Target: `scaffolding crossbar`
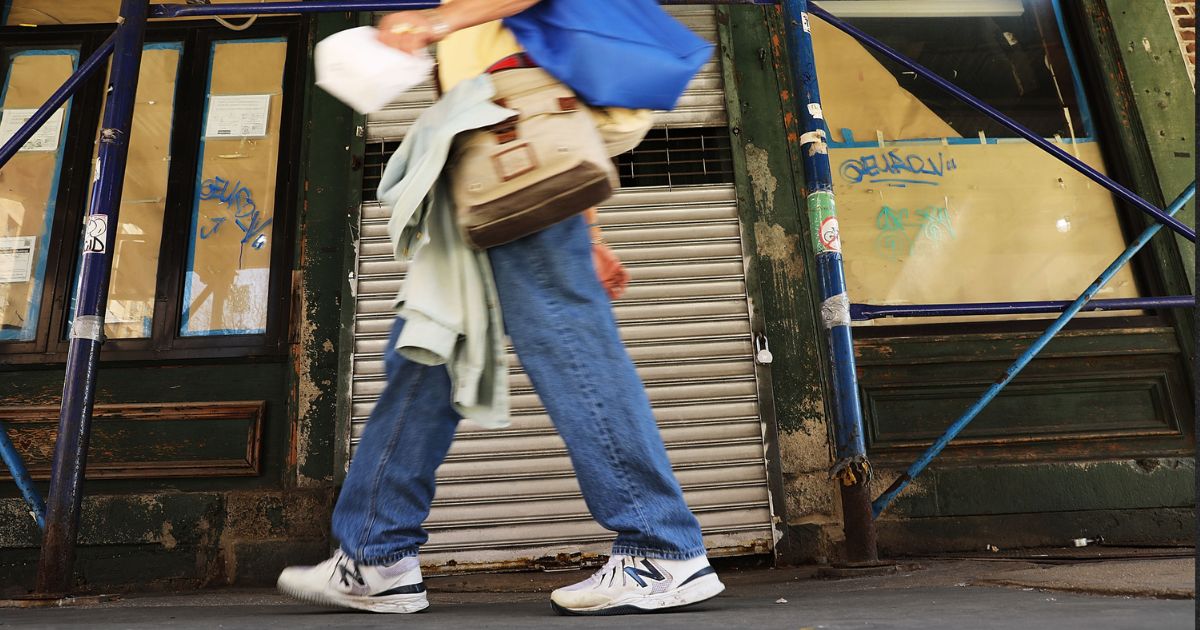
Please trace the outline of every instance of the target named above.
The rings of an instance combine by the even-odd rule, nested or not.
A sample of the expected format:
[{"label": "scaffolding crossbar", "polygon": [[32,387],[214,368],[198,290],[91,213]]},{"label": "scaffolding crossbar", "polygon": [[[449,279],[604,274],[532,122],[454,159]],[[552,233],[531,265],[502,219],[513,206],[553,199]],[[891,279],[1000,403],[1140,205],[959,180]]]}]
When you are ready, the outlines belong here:
[{"label": "scaffolding crossbar", "polygon": [[23,460],[9,437],[5,424],[0,421],[0,458],[9,471],[20,491],[29,509],[30,514],[40,529],[45,529],[45,504],[33,483],[33,481],[26,468]]}]

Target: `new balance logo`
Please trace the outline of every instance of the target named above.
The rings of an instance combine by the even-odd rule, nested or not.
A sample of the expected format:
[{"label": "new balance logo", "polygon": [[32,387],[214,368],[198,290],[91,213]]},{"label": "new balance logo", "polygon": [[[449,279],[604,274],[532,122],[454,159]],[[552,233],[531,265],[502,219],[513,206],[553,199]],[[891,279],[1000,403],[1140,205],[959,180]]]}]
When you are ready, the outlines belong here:
[{"label": "new balance logo", "polygon": [[365,581],[357,564],[353,562],[344,562],[338,565],[338,569],[340,573],[341,583],[345,586],[350,586],[350,579],[352,579],[360,586],[365,586]]},{"label": "new balance logo", "polygon": [[649,560],[643,559],[642,563],[647,570],[640,569],[636,565],[627,567],[623,571],[643,588],[648,585],[643,578],[649,578],[657,582],[668,579],[669,575],[664,575],[659,569],[649,562]]}]

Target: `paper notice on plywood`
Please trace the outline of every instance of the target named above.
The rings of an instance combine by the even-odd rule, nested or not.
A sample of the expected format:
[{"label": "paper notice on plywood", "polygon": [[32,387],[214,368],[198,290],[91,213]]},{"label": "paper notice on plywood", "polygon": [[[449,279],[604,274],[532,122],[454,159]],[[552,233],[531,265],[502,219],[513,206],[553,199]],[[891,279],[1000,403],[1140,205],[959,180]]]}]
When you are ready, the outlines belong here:
[{"label": "paper notice on plywood", "polygon": [[[48,121],[37,131],[33,135],[19,151],[54,152],[58,150],[64,114],[64,110],[60,109],[52,115]],[[5,143],[14,136],[21,127],[36,114],[37,109],[5,109],[0,117],[0,145]]]},{"label": "paper notice on plywood", "polygon": [[36,244],[36,237],[30,236],[23,236],[19,237],[0,237],[0,283],[22,283],[27,282],[31,279],[34,248]]},{"label": "paper notice on plywood", "polygon": [[210,95],[205,134],[205,138],[255,138],[267,136],[270,110],[271,94],[257,94],[253,95]]}]

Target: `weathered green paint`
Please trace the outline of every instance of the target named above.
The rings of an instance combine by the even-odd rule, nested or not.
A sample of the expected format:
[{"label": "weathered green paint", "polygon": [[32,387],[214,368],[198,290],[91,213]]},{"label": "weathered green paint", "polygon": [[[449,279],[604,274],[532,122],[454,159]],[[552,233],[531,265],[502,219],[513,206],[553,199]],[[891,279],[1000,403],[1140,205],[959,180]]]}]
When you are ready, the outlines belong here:
[{"label": "weathered green paint", "polygon": [[[331,489],[305,490],[293,489],[281,492],[183,492],[85,496],[81,511],[79,551],[76,563],[79,591],[183,589],[211,586],[272,584],[284,564],[317,561],[328,553],[328,540],[323,521],[316,522],[311,516],[328,512],[332,499]],[[32,586],[40,534],[26,515],[19,499],[0,499],[0,585]]]},{"label": "weathered green paint", "polygon": [[[1167,8],[1161,3],[1132,0],[1081,0],[1078,7],[1083,18],[1077,26],[1086,55],[1096,60],[1084,68],[1101,88],[1096,95],[1103,135],[1111,139],[1105,145],[1120,179],[1145,198],[1164,206],[1172,200],[1195,178],[1195,121],[1194,90],[1188,78],[1186,64],[1180,52]],[[1145,260],[1151,262],[1149,290],[1154,293],[1179,295],[1195,293],[1195,248],[1184,239],[1163,234],[1152,240]],[[1189,355],[1195,351],[1195,324],[1185,311],[1176,311],[1169,314]],[[1130,231],[1139,232],[1152,221],[1130,210]],[[1195,225],[1194,201],[1178,216],[1185,224]]]},{"label": "weathered green paint", "polygon": [[360,172],[354,168],[352,140],[358,119],[352,110],[314,85],[311,52],[317,40],[356,24],[356,18],[346,13],[330,13],[313,17],[308,44],[310,64],[306,82],[303,161],[303,204],[300,211],[296,301],[293,310],[293,372],[291,380],[293,423],[291,446],[294,450],[296,483],[302,486],[334,484],[336,475],[340,349],[342,344],[344,287],[346,270],[345,241],[354,223],[357,186],[353,181]]},{"label": "weathered green paint", "polygon": [[[956,334],[938,334],[885,336],[877,330],[871,337],[860,335],[856,348],[856,363],[861,366],[887,365],[902,361],[912,364],[949,364],[983,360],[1003,360],[1012,358],[1027,348],[1041,333],[1040,324],[1032,323],[1029,330],[1020,332],[967,332]],[[1141,354],[1179,354],[1183,352],[1172,329],[1165,326],[1120,329],[1100,328],[1067,330],[1056,336],[1038,358],[1045,359],[1079,356],[1100,357],[1120,357]]]},{"label": "weathered green paint", "polygon": [[[1196,178],[1196,155],[1195,94],[1185,60],[1180,50],[1171,15],[1163,3],[1140,0],[1106,0],[1112,31],[1127,77],[1131,96],[1141,122],[1142,141],[1147,146],[1155,174],[1158,196],[1168,203]],[[1195,289],[1195,246],[1180,236],[1174,240],[1182,252],[1181,261],[1191,287]],[[1186,224],[1195,226],[1195,204],[1194,200],[1177,217]]]},{"label": "weathered green paint", "polygon": [[[356,308],[357,261],[360,233],[363,172],[359,169],[352,169],[345,192],[348,218],[348,225],[343,244],[343,270],[340,290],[342,298],[341,321],[341,335],[339,341],[337,423],[336,421],[334,472],[335,483],[341,485],[348,470],[353,410],[352,390]],[[349,142],[352,164],[362,165],[365,161],[366,127],[366,116],[356,115],[354,125],[356,132],[351,135]],[[373,19],[371,13],[357,13],[357,26],[370,25]],[[364,133],[357,133],[360,128]]]},{"label": "weathered green paint", "polygon": [[[1141,454],[1176,455],[1190,452],[1194,445],[1189,397],[1190,381],[1173,331],[1167,327],[1126,332],[1106,330],[1074,331],[1059,339],[977,418],[937,461],[942,465],[986,461],[1004,462],[1042,458]],[[864,340],[858,347],[866,424],[873,457],[880,463],[907,464],[979,395],[1028,343],[1028,339],[996,334],[976,334],[957,337],[939,336]]]},{"label": "weathered green paint", "polygon": [[720,7],[719,14],[728,25],[729,40],[723,52],[738,199],[748,261],[748,285],[756,287],[762,298],[753,306],[770,341],[775,360],[771,367],[776,417],[780,431],[787,433],[807,431],[824,424],[826,409],[823,393],[823,332],[816,322],[817,286],[813,267],[814,253],[806,222],[803,184],[794,165],[798,163],[798,132],[794,112],[795,103],[786,82],[786,56],[782,48],[782,27],[778,7]]},{"label": "weathered green paint", "polygon": [[[94,409],[88,458],[87,479],[126,477],[256,476],[261,449],[258,434],[264,409],[261,404],[232,404],[212,403],[208,406],[183,405],[177,406],[145,405],[99,406]],[[43,406],[25,410],[0,407],[0,418],[5,420],[9,435],[34,479],[49,479],[58,425],[58,406]],[[5,471],[0,470],[0,481],[7,478]]]},{"label": "weathered green paint", "polygon": [[943,554],[953,552],[981,553],[989,544],[999,548],[1002,552],[1013,549],[1069,547],[1074,539],[1103,537],[1106,543],[1116,546],[1127,545],[1168,545],[1191,546],[1195,541],[1196,518],[1194,509],[1189,507],[1116,510],[1059,511],[1042,513],[905,519],[879,521],[878,528],[880,553],[890,557],[920,554]]},{"label": "weathered green paint", "polygon": [[979,467],[961,467],[932,470],[921,478],[921,492],[903,495],[896,503],[894,513],[890,517],[917,518],[1067,512],[1087,510],[1181,508],[1195,503],[1195,463],[1193,459],[1165,458],[1134,460],[1064,463],[1028,463]]},{"label": "weathered green paint", "polygon": [[[266,413],[262,429],[262,475],[255,477],[175,479],[146,478],[142,479],[89,481],[85,493],[116,493],[156,489],[190,491],[229,489],[273,488],[278,486],[287,456],[287,399],[284,393],[286,378],[285,364],[244,362],[183,365],[102,365],[97,376],[96,404],[177,403],[267,400]],[[25,366],[16,372],[0,373],[0,406],[57,405],[62,389],[62,367]],[[202,437],[207,428],[203,421],[180,421],[162,430],[160,441],[184,442]],[[14,484],[0,482],[0,497],[17,496]],[[189,446],[180,445],[179,451],[193,450]]]}]

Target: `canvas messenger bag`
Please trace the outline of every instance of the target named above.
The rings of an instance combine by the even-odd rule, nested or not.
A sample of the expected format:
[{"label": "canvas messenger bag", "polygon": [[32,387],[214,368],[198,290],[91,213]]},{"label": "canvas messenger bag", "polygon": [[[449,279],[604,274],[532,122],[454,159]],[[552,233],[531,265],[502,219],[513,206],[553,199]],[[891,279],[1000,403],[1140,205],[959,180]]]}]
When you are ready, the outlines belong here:
[{"label": "canvas messenger bag", "polygon": [[616,171],[592,114],[574,92],[538,67],[501,71],[491,75],[496,91],[495,102],[520,114],[496,125],[457,136],[449,167],[452,189],[457,209],[457,221],[469,246],[482,250],[517,240],[584,211],[609,199],[620,184]]}]

